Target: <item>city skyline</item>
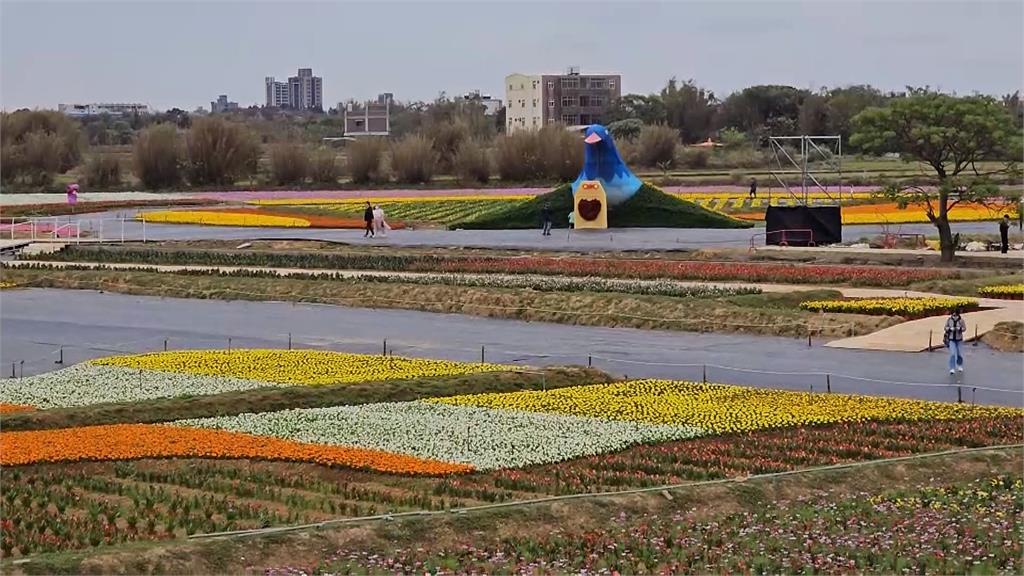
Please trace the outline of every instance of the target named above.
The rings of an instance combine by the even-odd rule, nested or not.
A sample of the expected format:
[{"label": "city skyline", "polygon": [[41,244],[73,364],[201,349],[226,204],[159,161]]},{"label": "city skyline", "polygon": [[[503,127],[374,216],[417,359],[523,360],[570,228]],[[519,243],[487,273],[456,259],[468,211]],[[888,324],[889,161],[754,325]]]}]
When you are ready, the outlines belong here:
[{"label": "city skyline", "polygon": [[[624,94],[657,92],[669,77],[692,78],[720,96],[754,84],[786,84],[807,89],[865,83],[887,91],[922,85],[963,94],[978,92],[998,95],[1019,90],[1024,82],[1024,55],[1020,52],[1024,9],[1019,2],[864,2],[771,3],[761,2],[588,4],[570,3],[544,5],[544,19],[532,13],[541,4],[390,3],[386,29],[343,25],[379,14],[379,5],[351,3],[285,4],[192,3],[3,2],[0,6],[2,33],[0,102],[4,109],[55,108],[62,102],[141,102],[157,109],[206,107],[218,94],[228,94],[242,106],[264,103],[263,78],[289,70],[312,68],[322,77],[324,106],[349,99],[366,100],[381,92],[394,92],[400,101],[431,100],[443,91],[452,96],[476,89],[501,96],[505,75],[562,73],[568,66],[580,66],[584,74],[622,74]],[[39,30],[65,42],[39,42]],[[287,40],[266,50],[267,37]],[[171,18],[177,25],[152,27]],[[296,42],[291,30],[303,31]]]}]

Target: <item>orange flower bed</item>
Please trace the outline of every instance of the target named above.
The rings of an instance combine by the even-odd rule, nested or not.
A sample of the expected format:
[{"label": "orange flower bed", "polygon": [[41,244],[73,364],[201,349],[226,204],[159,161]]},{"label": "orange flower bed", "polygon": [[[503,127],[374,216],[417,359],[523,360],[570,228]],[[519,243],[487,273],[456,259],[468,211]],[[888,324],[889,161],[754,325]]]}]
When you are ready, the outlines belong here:
[{"label": "orange flower bed", "polygon": [[49,430],[0,432],[0,465],[7,466],[52,462],[92,461],[182,457],[277,460],[336,465],[407,475],[445,475],[473,471],[473,466],[424,459],[411,456],[358,448],[309,444],[232,432],[147,424],[116,424]]},{"label": "orange flower bed", "polygon": [[[300,218],[309,222],[309,227],[316,228],[362,229],[366,226],[362,219],[337,217],[328,215],[316,214],[258,207],[259,208],[234,208],[217,211],[222,212],[249,215],[292,217]],[[400,222],[387,222],[392,229],[402,229],[406,226]]]},{"label": "orange flower bed", "polygon": [[35,410],[35,407],[27,405],[13,404],[8,404],[0,403],[0,414],[6,414],[22,412],[31,411]]}]

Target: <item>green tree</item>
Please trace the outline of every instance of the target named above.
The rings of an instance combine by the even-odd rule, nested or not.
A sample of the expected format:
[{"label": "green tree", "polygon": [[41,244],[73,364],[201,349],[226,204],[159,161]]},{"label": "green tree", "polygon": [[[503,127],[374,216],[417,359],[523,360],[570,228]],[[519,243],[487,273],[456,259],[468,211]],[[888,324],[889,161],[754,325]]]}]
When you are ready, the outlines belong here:
[{"label": "green tree", "polygon": [[141,132],[135,142],[133,149],[133,171],[147,189],[152,189],[168,188],[179,184],[181,180],[182,152],[175,126],[170,123],[154,125],[145,129]]},{"label": "green tree", "polygon": [[665,111],[665,123],[678,131],[684,143],[692,143],[701,142],[707,139],[713,131],[715,118],[718,107],[718,102],[713,92],[698,86],[692,79],[681,83],[672,77],[668,82],[659,95]]},{"label": "green tree", "polygon": [[[935,171],[937,188],[896,183],[885,188],[882,194],[904,206],[913,201],[924,204],[927,216],[938,230],[943,261],[952,261],[955,250],[948,214],[959,202],[985,202],[999,195],[999,190],[992,178],[997,175],[1009,175],[1019,179],[1020,173],[1017,162],[1024,151],[1024,141],[1006,107],[992,98],[984,96],[959,97],[922,90],[913,90],[906,96],[894,99],[885,108],[868,108],[854,118],[852,143],[870,153],[897,153],[906,161],[921,161]],[[979,163],[993,160],[1005,161],[1000,169],[984,171]]]},{"label": "green tree", "polygon": [[20,178],[35,186],[42,186],[51,183],[54,173],[65,173],[80,162],[83,137],[78,123],[59,112],[43,110],[19,110],[12,113],[0,113],[0,148],[2,152],[2,173],[4,182],[11,182]]},{"label": "green tree", "polygon": [[660,96],[655,94],[650,95],[628,94],[613,101],[602,116],[602,121],[607,125],[621,120],[634,119],[640,120],[644,124],[660,124],[666,122],[666,112],[664,104]]},{"label": "green tree", "polygon": [[841,136],[844,146],[848,144],[852,130],[851,125],[852,118],[867,108],[884,106],[888,99],[880,91],[868,85],[854,85],[830,90],[828,94],[828,121],[827,134]]}]

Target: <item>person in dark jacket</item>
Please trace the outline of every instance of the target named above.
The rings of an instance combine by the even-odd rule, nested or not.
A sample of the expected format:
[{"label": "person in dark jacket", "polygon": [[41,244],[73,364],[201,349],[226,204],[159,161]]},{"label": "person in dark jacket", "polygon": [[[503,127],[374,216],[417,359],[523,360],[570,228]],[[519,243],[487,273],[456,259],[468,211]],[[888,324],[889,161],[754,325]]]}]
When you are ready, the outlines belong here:
[{"label": "person in dark jacket", "polygon": [[965,322],[961,316],[961,307],[956,307],[948,318],[944,328],[944,343],[948,348],[950,352],[949,363],[949,373],[953,375],[957,369],[960,373],[964,371],[964,360],[962,354],[963,338],[967,328]]},{"label": "person in dark jacket", "polygon": [[374,216],[373,207],[368,200],[364,212],[364,218],[365,230],[364,237],[374,237]]},{"label": "person in dark jacket", "polygon": [[541,213],[542,222],[543,230],[542,234],[546,236],[547,235],[551,235],[552,215],[550,205],[546,203],[543,207]]},{"label": "person in dark jacket", "polygon": [[751,178],[750,182],[749,191],[749,198],[752,199],[756,198],[757,190],[757,182],[756,178]]},{"label": "person in dark jacket", "polygon": [[1001,253],[1005,254],[1008,253],[1008,232],[1010,225],[1010,219],[1008,214],[1005,214],[999,224],[999,228],[1001,247]]}]

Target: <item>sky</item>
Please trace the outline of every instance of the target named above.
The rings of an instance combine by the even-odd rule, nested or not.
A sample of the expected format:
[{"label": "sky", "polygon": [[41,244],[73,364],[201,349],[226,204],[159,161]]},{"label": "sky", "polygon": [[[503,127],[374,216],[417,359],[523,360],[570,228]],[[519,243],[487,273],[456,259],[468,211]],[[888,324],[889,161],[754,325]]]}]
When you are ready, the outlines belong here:
[{"label": "sky", "polygon": [[304,66],[323,78],[325,109],[350,98],[365,99],[391,91],[399,101],[432,100],[442,91],[452,95],[478,89],[504,100],[503,79],[508,73],[558,73],[574,65],[584,73],[621,73],[623,93],[656,93],[670,77],[692,79],[721,96],[754,84],[786,84],[808,89],[866,83],[886,90],[925,85],[962,94],[978,92],[1001,95],[1024,87],[1024,1],[848,1],[784,2],[719,0],[706,2],[605,2],[597,0],[558,3],[518,2],[251,2],[69,2],[0,0],[0,107],[55,108],[58,103],[143,102],[157,109],[206,107],[221,93],[244,106],[264,101],[264,76],[285,79]]}]

